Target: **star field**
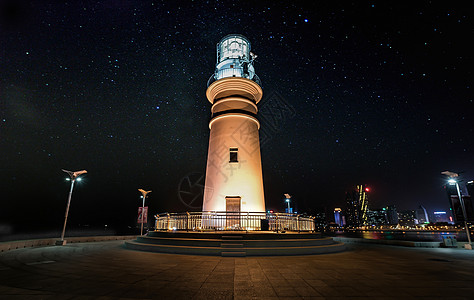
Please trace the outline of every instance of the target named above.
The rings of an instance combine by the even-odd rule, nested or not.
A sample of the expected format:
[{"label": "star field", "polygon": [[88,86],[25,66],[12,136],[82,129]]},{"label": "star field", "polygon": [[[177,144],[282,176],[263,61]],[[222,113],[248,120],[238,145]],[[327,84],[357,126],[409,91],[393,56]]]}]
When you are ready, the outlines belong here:
[{"label": "star field", "polygon": [[295,116],[285,118],[278,129],[261,146],[266,205],[279,211],[283,208],[282,193],[291,193],[300,210],[311,212],[321,208],[332,209],[344,203],[344,192],[354,184],[366,183],[372,186],[371,204],[375,208],[390,204],[407,210],[422,204],[430,209],[448,210],[441,170],[464,171],[465,179],[472,180],[473,137],[472,52],[468,45],[473,32],[472,16],[469,9],[460,4],[422,2],[398,5],[373,1],[329,3],[224,2],[220,1],[101,1],[50,3],[3,1],[1,5],[0,38],[0,171],[2,207],[0,215],[6,224],[37,222],[54,225],[61,223],[68,187],[61,169],[85,169],[89,171],[80,187],[75,187],[70,222],[134,224],[135,211],[140,202],[137,188],[151,189],[150,212],[183,211],[188,209],[176,199],[179,180],[191,172],[205,173],[209,131],[210,105],[205,97],[206,84],[215,67],[216,43],[228,33],[241,33],[249,39],[256,55],[255,69],[263,84],[264,94],[278,93],[296,112]]}]

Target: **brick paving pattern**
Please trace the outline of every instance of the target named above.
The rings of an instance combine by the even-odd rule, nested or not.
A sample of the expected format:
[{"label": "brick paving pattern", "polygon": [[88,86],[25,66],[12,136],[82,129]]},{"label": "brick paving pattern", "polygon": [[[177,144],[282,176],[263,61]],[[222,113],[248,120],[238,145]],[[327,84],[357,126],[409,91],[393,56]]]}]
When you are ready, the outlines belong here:
[{"label": "brick paving pattern", "polygon": [[0,254],[0,299],[221,299],[416,299],[474,299],[474,251],[459,249],[428,249],[373,245],[350,245],[348,250],[341,253],[309,256],[279,257],[240,257],[236,258],[149,253],[124,249],[122,240],[108,242],[86,243],[13,250]]}]

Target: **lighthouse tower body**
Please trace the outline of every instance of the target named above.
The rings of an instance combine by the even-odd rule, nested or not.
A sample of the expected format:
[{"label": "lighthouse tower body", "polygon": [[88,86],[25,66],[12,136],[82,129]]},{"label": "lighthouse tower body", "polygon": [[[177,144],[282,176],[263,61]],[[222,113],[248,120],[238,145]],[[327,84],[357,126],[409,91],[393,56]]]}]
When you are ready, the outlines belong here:
[{"label": "lighthouse tower body", "polygon": [[264,212],[265,208],[259,137],[260,124],[256,117],[258,109],[256,104],[262,99],[262,88],[253,66],[253,55],[250,51],[250,42],[243,36],[234,34],[225,37],[217,44],[217,62],[215,72],[209,81],[206,95],[212,106],[211,110],[212,116],[209,123],[210,135],[203,204],[203,211],[252,212]]}]

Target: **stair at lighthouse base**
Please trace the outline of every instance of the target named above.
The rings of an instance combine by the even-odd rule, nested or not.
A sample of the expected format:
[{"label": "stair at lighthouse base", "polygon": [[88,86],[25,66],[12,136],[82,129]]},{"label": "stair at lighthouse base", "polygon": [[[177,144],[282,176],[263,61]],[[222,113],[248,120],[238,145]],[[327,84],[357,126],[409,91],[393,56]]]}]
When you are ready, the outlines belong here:
[{"label": "stair at lighthouse base", "polygon": [[129,249],[151,252],[196,255],[203,255],[237,257],[256,256],[310,255],[332,253],[344,251],[345,247],[344,243],[334,241],[331,237],[323,237],[318,233],[285,233],[263,232],[186,232],[160,231],[154,231],[145,236],[141,236],[133,241],[126,241],[125,246]]}]

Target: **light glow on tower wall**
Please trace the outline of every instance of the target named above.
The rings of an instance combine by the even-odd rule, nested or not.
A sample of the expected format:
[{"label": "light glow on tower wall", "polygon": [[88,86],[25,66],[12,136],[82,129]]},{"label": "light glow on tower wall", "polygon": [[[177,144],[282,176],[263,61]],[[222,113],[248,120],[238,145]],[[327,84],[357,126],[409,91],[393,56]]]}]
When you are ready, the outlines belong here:
[{"label": "light glow on tower wall", "polygon": [[264,212],[265,208],[259,134],[260,124],[256,116],[258,111],[257,104],[262,98],[262,90],[252,64],[253,57],[250,53],[250,44],[246,38],[240,35],[230,35],[223,38],[216,47],[218,52],[216,70],[210,80],[206,95],[212,106],[211,110],[212,116],[209,123],[210,133],[203,206],[203,211]]}]

